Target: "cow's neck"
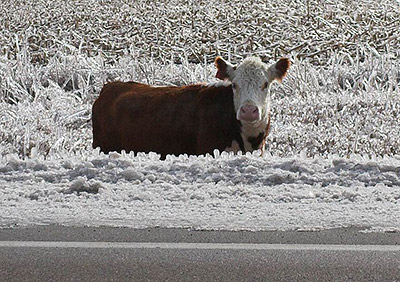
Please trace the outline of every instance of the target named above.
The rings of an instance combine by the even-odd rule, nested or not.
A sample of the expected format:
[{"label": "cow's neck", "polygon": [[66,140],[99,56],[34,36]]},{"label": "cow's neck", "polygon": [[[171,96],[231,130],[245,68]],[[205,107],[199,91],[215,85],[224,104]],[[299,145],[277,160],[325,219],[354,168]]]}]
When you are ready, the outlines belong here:
[{"label": "cow's neck", "polygon": [[244,144],[244,148],[246,152],[250,152],[259,149],[264,150],[265,140],[269,132],[270,121],[270,117],[268,114],[267,118],[259,122],[251,123],[241,122],[241,135]]}]

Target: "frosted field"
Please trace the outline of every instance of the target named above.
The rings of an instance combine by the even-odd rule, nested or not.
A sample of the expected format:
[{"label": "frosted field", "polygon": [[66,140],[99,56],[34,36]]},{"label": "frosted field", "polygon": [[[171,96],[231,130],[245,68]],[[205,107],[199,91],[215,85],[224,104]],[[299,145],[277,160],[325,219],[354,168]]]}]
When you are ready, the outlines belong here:
[{"label": "frosted field", "polygon": [[[362,226],[367,231],[400,231],[400,4],[396,1],[251,1],[244,4],[239,1],[167,1],[157,6],[150,1],[75,1],[32,1],[0,3],[0,228],[36,224],[99,225],[142,227],[181,227],[199,229],[254,230],[312,230],[348,226]],[[250,55],[259,55],[272,62],[282,56],[289,56],[294,63],[283,83],[272,88],[272,125],[265,156],[259,158],[259,153],[237,156],[216,152],[214,156],[190,157],[186,156],[170,157],[161,162],[156,154],[102,154],[91,148],[91,107],[104,83],[111,80],[131,80],[158,85],[178,85],[215,82],[215,69],[212,62],[217,54],[235,63]]]}]

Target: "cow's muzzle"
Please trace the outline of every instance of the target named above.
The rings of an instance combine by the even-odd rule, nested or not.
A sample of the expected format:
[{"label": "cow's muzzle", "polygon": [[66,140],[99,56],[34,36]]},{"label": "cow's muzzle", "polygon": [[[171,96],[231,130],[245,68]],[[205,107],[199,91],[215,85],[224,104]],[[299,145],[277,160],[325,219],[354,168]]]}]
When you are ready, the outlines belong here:
[{"label": "cow's muzzle", "polygon": [[239,120],[249,122],[259,121],[260,119],[260,113],[258,107],[257,107],[253,105],[246,104],[239,109],[238,118]]}]

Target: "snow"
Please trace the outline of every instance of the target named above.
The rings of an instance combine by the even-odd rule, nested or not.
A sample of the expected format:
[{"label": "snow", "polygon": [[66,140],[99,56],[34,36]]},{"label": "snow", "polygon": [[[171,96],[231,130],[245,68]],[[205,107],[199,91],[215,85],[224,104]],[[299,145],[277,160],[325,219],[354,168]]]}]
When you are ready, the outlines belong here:
[{"label": "snow", "polygon": [[307,158],[301,155],[284,158],[267,155],[260,157],[260,152],[243,155],[235,155],[222,152],[218,157],[206,156],[170,156],[164,161],[160,161],[157,154],[115,154],[105,155],[95,150],[83,156],[69,156],[62,159],[46,160],[39,158],[22,159],[16,156],[7,156],[1,160],[0,177],[1,227],[9,227],[36,224],[49,224],[111,226],[121,226],[138,228],[155,227],[173,227],[211,230],[315,230],[338,227],[357,226],[380,231],[399,231],[400,221],[400,157],[388,157],[373,159],[359,155],[343,158],[336,156]]},{"label": "snow", "polygon": [[[270,5],[257,0],[246,6],[241,0],[219,1],[171,1],[160,7],[149,1],[97,1],[27,0],[29,1],[0,2],[0,228],[41,224],[126,226],[135,228],[152,227],[171,227],[201,229],[248,230],[315,230],[348,226],[362,226],[366,232],[400,232],[400,53],[399,4],[394,1],[325,1],[309,5],[308,1],[280,0]],[[102,154],[91,148],[91,107],[104,83],[113,80],[133,80],[154,85],[178,85],[216,82],[213,60],[217,54],[235,63],[250,55],[260,55],[271,63],[281,56],[289,56],[293,64],[282,84],[273,84],[271,101],[272,121],[265,155],[261,158],[259,152],[236,156],[222,152],[214,152],[214,156],[170,156],[162,162],[157,154]]]}]

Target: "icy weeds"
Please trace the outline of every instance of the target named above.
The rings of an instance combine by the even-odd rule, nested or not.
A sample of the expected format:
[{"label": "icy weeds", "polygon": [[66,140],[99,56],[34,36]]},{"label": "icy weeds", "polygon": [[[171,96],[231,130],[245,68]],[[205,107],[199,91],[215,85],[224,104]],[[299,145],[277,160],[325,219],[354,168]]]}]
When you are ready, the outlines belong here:
[{"label": "icy weeds", "polygon": [[348,159],[338,157],[322,158],[307,158],[303,155],[289,158],[279,158],[268,155],[260,158],[258,153],[236,156],[216,152],[216,159],[210,156],[192,157],[168,157],[166,161],[160,161],[156,154],[134,156],[130,154],[113,154],[106,156],[95,151],[85,156],[71,156],[65,159],[44,160],[39,158],[23,160],[15,156],[8,156],[0,161],[0,177],[1,227],[40,224],[97,225],[126,226],[138,228],[161,226],[209,229],[250,230],[262,230],[313,229],[349,226],[360,226],[377,230],[398,230],[400,225],[400,158],[388,158],[370,159],[355,155]]},{"label": "icy weeds", "polygon": [[[400,113],[400,59],[387,55],[375,55],[369,50],[365,50],[363,63],[346,63],[347,56],[341,55],[332,58],[329,66],[314,66],[306,61],[294,60],[293,65],[282,84],[272,86],[272,111],[271,133],[267,140],[267,148],[273,155],[290,156],[305,151],[308,156],[336,154],[344,157],[354,153],[372,156],[395,155],[400,154],[400,124],[398,120]],[[91,107],[104,83],[111,80],[131,80],[159,85],[167,85],[177,81],[181,84],[198,83],[202,81],[215,81],[215,68],[211,63],[205,66],[192,64],[184,65],[169,64],[165,65],[151,61],[146,63],[127,57],[123,58],[114,66],[107,66],[101,57],[90,58],[84,55],[55,57],[48,66],[39,66],[0,59],[0,143],[0,155],[15,154],[22,156],[30,156],[41,155],[46,157],[55,156],[62,157],[70,152],[81,153],[90,150],[92,140]],[[152,74],[148,78],[143,77],[143,72]]]}]

